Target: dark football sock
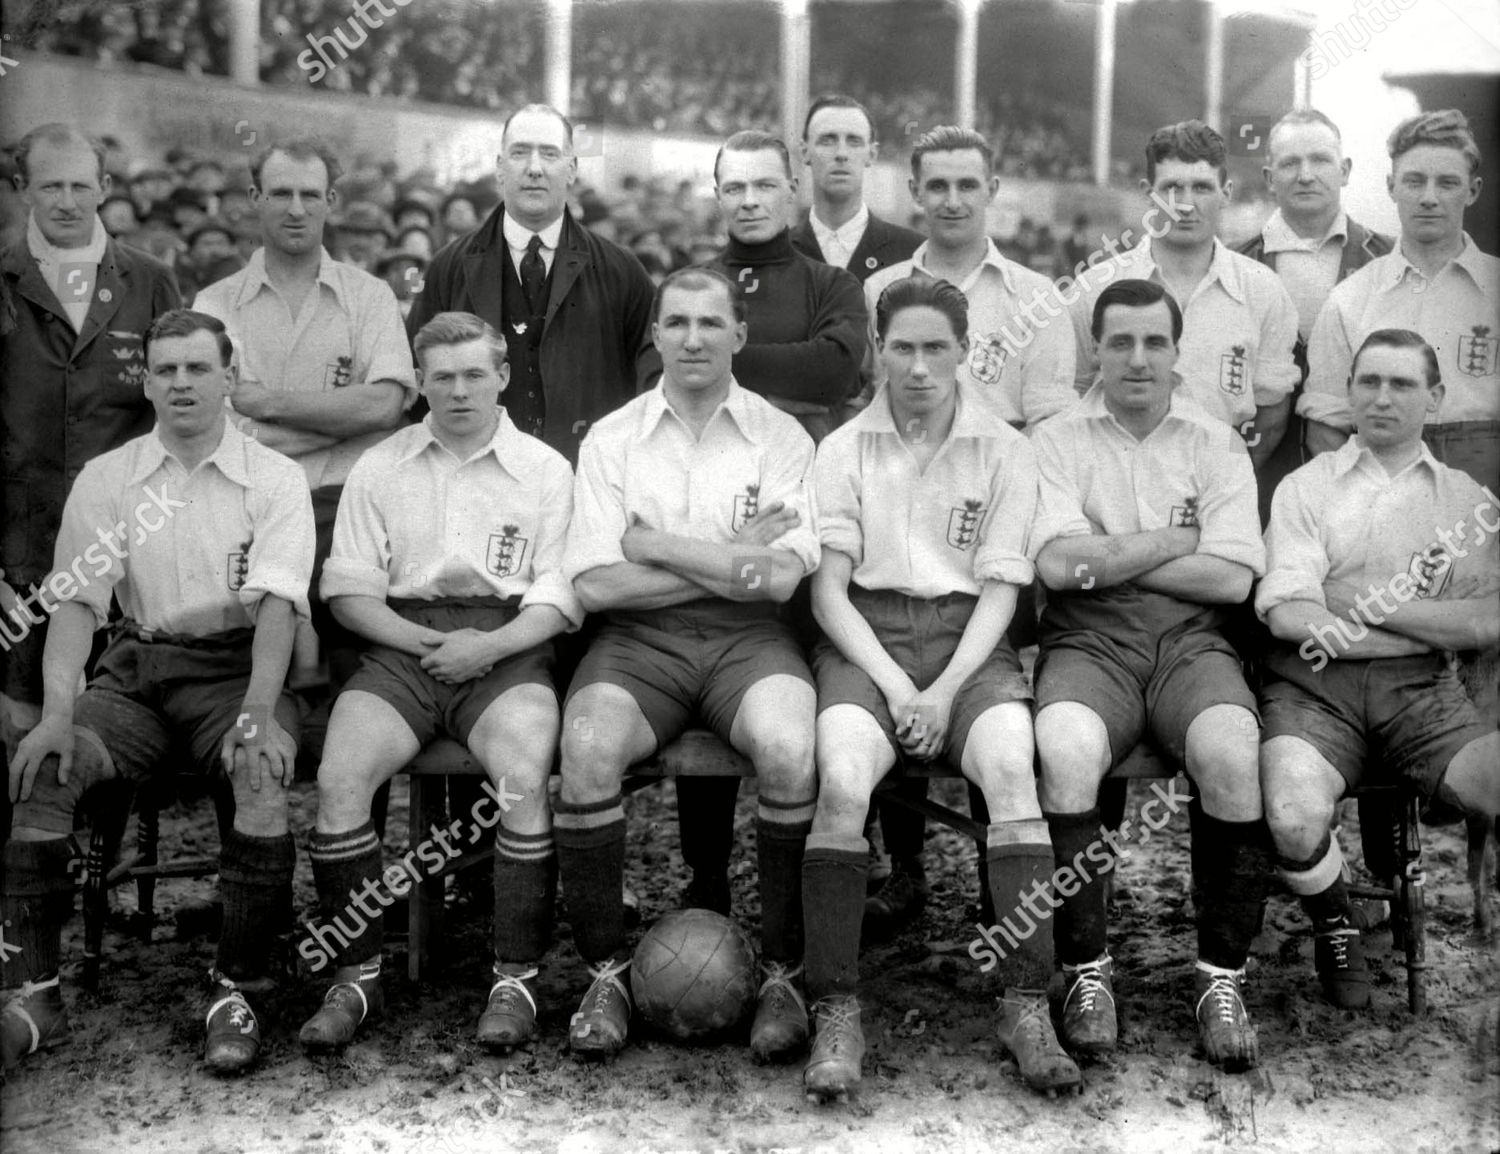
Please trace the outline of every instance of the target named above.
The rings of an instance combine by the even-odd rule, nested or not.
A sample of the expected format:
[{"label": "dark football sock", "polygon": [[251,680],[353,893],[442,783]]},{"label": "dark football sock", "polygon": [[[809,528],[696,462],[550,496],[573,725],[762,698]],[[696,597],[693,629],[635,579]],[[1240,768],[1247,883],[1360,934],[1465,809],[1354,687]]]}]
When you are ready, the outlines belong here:
[{"label": "dark football sock", "polygon": [[550,942],[553,912],[557,888],[558,864],[551,831],[534,834],[513,833],[502,826],[496,830],[494,869],[494,912],[493,935],[496,961],[503,963],[535,963],[544,955]]},{"label": "dark football sock", "polygon": [[309,856],[312,863],[322,916],[336,945],[332,960],[336,966],[351,966],[379,957],[383,942],[383,919],[381,904],[369,894],[368,884],[379,881],[381,870],[381,849],[372,824],[367,822],[352,830],[335,833],[312,832],[309,841]]},{"label": "dark football sock", "polygon": [[1258,930],[1269,887],[1273,862],[1273,852],[1269,831],[1263,819],[1247,822],[1224,821],[1206,814],[1196,800],[1189,806],[1193,848],[1192,855],[1200,960],[1230,970],[1243,968],[1253,939]]},{"label": "dark football sock", "polygon": [[569,918],[578,952],[586,962],[595,963],[614,957],[624,946],[623,872],[627,825],[619,793],[603,801],[575,806],[560,799],[554,802],[554,841]]},{"label": "dark football sock", "polygon": [[1049,884],[1054,867],[1054,853],[1046,820],[1036,819],[992,823],[988,828],[986,870],[1000,925],[1014,937],[1018,946],[1001,957],[996,976],[1003,989],[1045,990],[1053,971],[1054,957],[1051,891]]},{"label": "dark football sock", "polygon": [[74,884],[68,873],[68,862],[78,854],[71,836],[37,841],[8,841],[4,853],[3,898],[0,902],[7,945],[16,947],[16,952],[5,951],[0,981],[4,988],[15,988],[27,981],[36,981],[56,975],[60,964],[62,927],[72,911]]},{"label": "dark football sock", "polygon": [[223,904],[223,929],[217,952],[217,970],[235,981],[249,981],[271,976],[272,952],[281,935],[290,928],[292,916],[292,884],[295,865],[295,844],[290,833],[274,837],[258,837],[234,831],[223,842],[220,858],[219,888]]},{"label": "dark football sock", "polygon": [[[921,876],[923,872],[922,855],[925,838],[926,820],[924,815],[886,800],[877,800],[877,804],[886,851],[894,861],[900,861],[906,870]],[[928,797],[929,783],[928,778],[906,778],[898,782],[894,788],[895,792],[904,797],[923,799]]]},{"label": "dark football sock", "polygon": [[725,777],[677,777],[675,783],[681,848],[684,861],[695,874],[718,878],[726,875],[734,841],[733,823],[740,779]]},{"label": "dark football sock", "polygon": [[1044,814],[1050,831],[1056,869],[1068,868],[1077,879],[1077,892],[1072,896],[1057,895],[1062,904],[1055,914],[1054,943],[1058,961],[1072,966],[1095,960],[1107,953],[1107,912],[1105,902],[1105,878],[1118,864],[1106,840],[1101,836],[1099,809],[1093,808],[1080,814]]},{"label": "dark football sock", "polygon": [[1344,927],[1349,924],[1350,899],[1342,873],[1343,859],[1339,845],[1329,832],[1325,832],[1316,850],[1307,860],[1299,862],[1282,856],[1278,858],[1278,872],[1291,891],[1298,896],[1304,909],[1313,923],[1316,933]]},{"label": "dark football sock", "polygon": [[[756,826],[757,856],[761,900],[762,954],[764,960],[795,964],[801,961],[803,953],[802,867],[805,847],[816,805],[816,800],[787,803],[772,801],[763,796],[759,799]],[[862,917],[863,902],[858,906]]]},{"label": "dark football sock", "polygon": [[858,955],[866,885],[869,846],[865,838],[833,835],[812,835],[807,838],[802,868],[802,901],[807,920],[805,980],[810,1002],[832,994],[855,994],[858,983]]}]

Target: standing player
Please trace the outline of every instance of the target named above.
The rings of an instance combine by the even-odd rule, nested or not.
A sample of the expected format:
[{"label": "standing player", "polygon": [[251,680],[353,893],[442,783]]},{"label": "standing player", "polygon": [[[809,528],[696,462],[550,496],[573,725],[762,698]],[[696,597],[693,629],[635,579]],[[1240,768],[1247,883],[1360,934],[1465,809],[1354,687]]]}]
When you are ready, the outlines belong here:
[{"label": "standing player", "polygon": [[831,93],[813,100],[804,122],[800,157],[811,174],[813,201],[809,217],[791,230],[791,245],[804,256],[850,271],[861,283],[881,269],[909,257],[922,241],[921,233],[881,220],[869,211],[864,199],[864,179],[880,152],[874,123],[867,109],[852,97]]},{"label": "standing player", "polygon": [[[960,380],[1014,427],[1026,429],[1071,406],[1076,399],[1070,384],[1074,370],[1072,334],[1059,309],[1050,320],[1032,315],[1038,303],[1055,295],[1049,279],[1003,257],[986,232],[987,211],[998,191],[993,149],[981,134],[951,126],[940,126],[920,136],[913,145],[909,190],[929,222],[930,236],[910,257],[871,276],[864,285],[870,313],[886,286],[914,274],[946,280],[958,287],[969,302],[969,352],[960,370]],[[876,365],[877,384],[884,378]]]},{"label": "standing player", "polygon": [[1148,732],[1195,783],[1199,794],[1191,807],[1193,876],[1198,916],[1195,1013],[1208,1059],[1230,1068],[1255,1065],[1258,1045],[1239,992],[1243,969],[1263,908],[1270,853],[1259,790],[1255,701],[1223,629],[1231,608],[1244,600],[1263,565],[1253,476],[1243,443],[1234,431],[1175,387],[1174,367],[1183,320],[1174,299],[1159,283],[1127,279],[1106,287],[1095,306],[1093,327],[1100,377],[1075,411],[1046,424],[1035,436],[1041,490],[1032,540],[1038,574],[1049,590],[1036,673],[1036,739],[1042,764],[1042,798],[1058,863],[1084,879],[1057,909],[1056,946],[1067,982],[1062,1041],[1075,1052],[1100,1053],[1114,1049],[1117,1033],[1111,959],[1107,949],[1106,868],[1078,868],[1102,849],[1097,799],[1101,780]]},{"label": "standing player", "polygon": [[1365,337],[1355,355],[1346,394],[1355,436],[1291,474],[1276,495],[1267,535],[1268,571],[1256,594],[1256,609],[1280,643],[1268,655],[1261,699],[1264,723],[1261,769],[1266,811],[1286,884],[1301,900],[1315,929],[1315,965],[1328,999],[1346,1009],[1366,1006],[1371,991],[1358,928],[1353,923],[1338,843],[1327,831],[1339,799],[1362,779],[1372,754],[1386,774],[1402,777],[1433,798],[1492,821],[1500,808],[1500,736],[1478,716],[1449,660],[1453,651],[1492,648],[1500,641],[1500,536],[1496,500],[1464,473],[1439,463],[1423,442],[1425,423],[1446,404],[1437,351],[1420,336],[1409,330],[1379,329]]},{"label": "standing player", "polygon": [[800,647],[776,611],[819,557],[808,488],[814,445],[794,419],[736,383],[730,365],[747,338],[734,285],[712,269],[687,269],[671,274],[657,290],[653,336],[664,363],[660,385],[596,425],[582,446],[565,567],[586,610],[603,615],[603,625],[573,679],[563,714],[561,799],[554,805],[557,851],[578,948],[595,978],[570,1028],[570,1046],[583,1054],[613,1054],[626,1043],[630,1010],[622,899],[625,820],[619,788],[626,769],[673,739],[695,717],[754,762],[758,785],[757,852],[762,915],[762,984],[750,1044],[758,1058],[789,1056],[807,1039],[806,1009],[799,989],[802,949],[800,869],[815,802],[813,750],[815,693]]},{"label": "standing player", "polygon": [[[283,687],[297,622],[306,619],[313,546],[312,516],[305,482],[294,463],[246,438],[226,420],[224,402],[234,384],[230,341],[218,319],[179,309],[159,317],[145,336],[146,392],[158,418],[155,430],[86,464],[68,497],[48,587],[57,599],[44,653],[46,689],[42,720],[21,743],[10,768],[9,797],[17,802],[13,835],[6,847],[2,910],[18,951],[4,960],[3,1045],[6,1066],[67,1033],[58,975],[62,926],[72,907],[73,881],[68,872],[74,812],[90,787],[117,778],[139,782],[175,763],[168,751],[181,741],[199,772],[231,774],[235,804],[233,828],[220,849],[220,885],[225,921],[207,1001],[205,1062],[217,1073],[241,1072],[257,1059],[261,1030],[246,995],[268,991],[274,981],[272,944],[290,925],[295,848],[287,824],[287,798],[296,751],[297,709]],[[112,593],[124,610],[87,690],[77,693],[94,632],[107,621]]]},{"label": "standing player", "polygon": [[1419,114],[1398,125],[1387,142],[1393,168],[1386,182],[1401,222],[1399,249],[1371,263],[1334,289],[1318,318],[1309,344],[1309,380],[1300,408],[1308,421],[1308,448],[1317,453],[1341,446],[1353,428],[1348,383],[1353,350],[1374,330],[1394,327],[1417,331],[1435,349],[1445,384],[1440,408],[1428,417],[1423,436],[1436,458],[1490,487],[1500,485],[1500,264],[1500,258],[1481,252],[1463,228],[1465,210],[1477,201],[1481,190],[1480,153],[1463,113],[1452,109]]},{"label": "standing player", "polygon": [[[244,269],[200,291],[193,306],[224,321],[238,352],[240,377],[231,397],[241,430],[293,458],[303,468],[311,492],[317,531],[316,583],[331,547],[334,521],[344,481],[360,454],[389,435],[416,398],[415,378],[398,306],[388,284],[357,268],[331,258],[323,247],[324,231],[337,198],[338,161],[319,141],[300,139],[266,147],[252,162],[251,202],[262,226],[262,247],[252,254]],[[335,687],[348,678],[357,660],[357,642],[334,619],[314,586],[312,600],[313,623],[327,651]]]},{"label": "standing player", "polygon": [[497,401],[510,380],[504,339],[471,314],[440,314],[418,331],[414,344],[430,415],[369,451],[349,474],[322,589],[338,619],[373,645],[335,702],[320,772],[318,817],[310,848],[323,916],[337,927],[354,924],[360,931],[342,941],[324,1006],[302,1027],[301,1040],[309,1048],[334,1048],[348,1043],[367,1014],[379,1012],[383,916],[361,917],[350,906],[381,878],[380,842],[370,818],[373,794],[435,737],[445,732],[471,749],[491,779],[500,808],[494,867],[494,977],[477,1036],[483,1046],[510,1047],[530,1039],[535,1027],[537,966],[549,943],[556,879],[547,792],[560,722],[552,676],[552,636],[581,624],[583,613],[560,567],[572,505],[572,473],[559,453],[517,430]]},{"label": "standing player", "polygon": [[779,137],[747,130],[731,136],[718,151],[714,169],[716,193],[730,236],[728,247],[709,265],[734,282],[744,303],[748,337],[733,361],[736,381],[797,417],[816,441],[836,426],[844,406],[859,390],[859,370],[865,356],[867,323],[858,281],[848,272],[805,256],[793,247],[789,227],[795,204],[796,184],[787,147]]},{"label": "standing player", "polygon": [[1245,438],[1257,473],[1274,453],[1284,435],[1291,394],[1300,377],[1293,355],[1298,333],[1297,308],[1276,274],[1261,264],[1232,251],[1217,239],[1220,217],[1231,196],[1223,137],[1205,124],[1192,120],[1159,128],[1148,141],[1142,189],[1158,207],[1166,206],[1171,225],[1161,236],[1145,236],[1138,246],[1117,255],[1109,264],[1108,277],[1093,271],[1079,280],[1082,290],[1070,306],[1078,354],[1076,384],[1081,392],[1093,384],[1099,368],[1093,333],[1094,306],[1105,287],[1123,278],[1154,280],[1169,291],[1183,312],[1182,339],[1177,367],[1186,395],[1211,414],[1231,423]]},{"label": "standing player", "polygon": [[[816,483],[823,561],[814,579],[814,612],[827,637],[817,647],[819,799],[803,867],[808,995],[814,1000],[815,1040],[803,1080],[810,1095],[826,1099],[858,1085],[864,1044],[856,991],[867,844],[860,831],[875,786],[903,758],[946,758],[983,790],[990,814],[985,865],[992,893],[1015,904],[1052,874],[1053,848],[1036,796],[1029,689],[1017,654],[1004,637],[1021,589],[1033,579],[1025,549],[1036,498],[1036,460],[1028,442],[958,384],[958,369],[967,350],[966,301],[950,283],[912,276],[888,287],[877,303],[876,332],[888,382],[869,407],[827,439],[817,454]],[[1000,966],[1002,1043],[1014,1054],[1027,1085],[1047,1091],[1080,1085],[1079,1069],[1058,1046],[1045,996],[1053,965],[1051,923],[1046,921]]]},{"label": "standing player", "polygon": [[8,757],[21,735],[39,720],[43,694],[42,662],[47,616],[28,607],[37,598],[36,585],[46,577],[68,489],[90,459],[150,430],[155,413],[140,388],[146,374],[142,339],[153,320],[181,304],[172,273],[164,264],[109,237],[98,217],[98,206],[112,184],[105,170],[105,149],[70,125],[52,122],[27,132],[15,149],[16,185],[28,212],[24,238],[0,254],[0,455],[4,462],[3,534],[0,538],[0,624],[3,628],[3,678],[0,682],[0,743]]},{"label": "standing player", "polygon": [[505,120],[496,165],[505,200],[475,230],[453,238],[434,258],[406,321],[412,335],[440,312],[459,311],[477,314],[505,336],[512,378],[501,400],[518,430],[540,438],[574,463],[581,440],[593,423],[635,397],[639,373],[655,372],[657,363],[648,332],[653,284],[637,259],[622,247],[591,234],[567,210],[568,194],[579,176],[571,122],[551,106],[530,103]]},{"label": "standing player", "polygon": [[1287,113],[1269,130],[1264,180],[1277,206],[1261,231],[1235,250],[1270,267],[1280,277],[1298,312],[1298,338],[1293,353],[1301,378],[1293,394],[1286,432],[1280,446],[1259,476],[1259,496],[1262,524],[1268,519],[1272,494],[1282,478],[1302,463],[1302,422],[1296,410],[1307,375],[1307,342],[1317,315],[1335,285],[1393,247],[1390,239],[1351,220],[1341,205],[1341,189],[1346,187],[1353,162],[1342,154],[1341,132],[1331,119],[1315,109],[1300,109]]},{"label": "standing player", "polygon": [[[872,276],[864,287],[871,315],[881,292],[895,281],[914,275],[947,280],[958,287],[968,301],[969,343],[958,377],[973,398],[986,402],[999,417],[1018,429],[1028,429],[1077,402],[1071,384],[1074,362],[1071,330],[1059,309],[1038,318],[1031,310],[1055,295],[1050,280],[1003,256],[987,234],[986,215],[1000,185],[993,173],[994,152],[981,134],[945,125],[918,137],[913,148],[909,186],[914,202],[925,211],[931,235],[911,257]],[[924,822],[920,815],[902,811],[893,821],[889,811],[884,819],[892,862],[890,876],[866,906],[873,932],[890,933],[919,914],[928,890],[921,855]],[[1028,588],[1021,595],[1014,625],[1017,646],[1034,641],[1034,595]],[[926,797],[926,778],[898,785],[905,797]],[[980,793],[971,787],[970,806],[979,817]],[[884,364],[877,360],[873,374],[878,382],[884,380]],[[981,904],[988,914],[988,888],[981,885]]]}]

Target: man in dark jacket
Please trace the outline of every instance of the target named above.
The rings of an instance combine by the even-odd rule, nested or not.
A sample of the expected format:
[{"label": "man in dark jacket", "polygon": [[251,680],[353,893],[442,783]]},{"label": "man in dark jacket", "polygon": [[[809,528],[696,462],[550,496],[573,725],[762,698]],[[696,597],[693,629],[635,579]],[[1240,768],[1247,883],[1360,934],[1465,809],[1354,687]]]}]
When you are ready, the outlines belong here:
[{"label": "man in dark jacket", "polygon": [[813,101],[804,123],[801,158],[808,167],[814,189],[810,216],[791,230],[791,245],[805,256],[848,270],[862,283],[875,271],[910,257],[924,237],[919,233],[882,220],[870,212],[863,199],[864,176],[879,154],[874,122],[866,108],[848,95],[829,94]]},{"label": "man in dark jacket", "polygon": [[181,305],[177,285],[168,266],[107,236],[96,210],[110,189],[102,148],[68,124],[52,123],[31,130],[16,149],[17,186],[29,210],[25,236],[0,254],[0,464],[3,468],[3,509],[0,513],[0,624],[3,632],[0,710],[7,758],[21,734],[36,722],[42,700],[41,658],[49,603],[32,589],[48,575],[64,502],[71,484],[87,461],[150,430],[155,413],[142,390],[147,370],[141,339],[155,318]]},{"label": "man in dark jacket", "polygon": [[592,423],[635,397],[639,379],[660,369],[650,338],[650,305],[655,288],[637,259],[622,247],[592,235],[565,210],[568,191],[578,177],[571,122],[550,106],[535,104],[520,109],[505,122],[497,165],[505,199],[475,231],[454,240],[435,256],[406,322],[411,335],[441,311],[472,312],[502,331],[507,340],[512,383],[501,399],[519,430],[538,437],[576,464],[579,444]]},{"label": "man in dark jacket", "polygon": [[1329,117],[1313,108],[1286,113],[1270,130],[1267,140],[1267,161],[1262,174],[1277,206],[1261,231],[1238,247],[1237,251],[1271,267],[1281,278],[1298,309],[1298,336],[1293,353],[1302,378],[1294,392],[1286,433],[1274,455],[1261,470],[1259,500],[1262,525],[1268,521],[1272,493],[1279,481],[1303,462],[1302,420],[1295,409],[1308,373],[1307,342],[1318,312],[1334,286],[1373,259],[1391,251],[1392,239],[1367,229],[1348,217],[1341,207],[1341,189],[1346,186],[1353,161],[1342,155],[1341,134]]}]

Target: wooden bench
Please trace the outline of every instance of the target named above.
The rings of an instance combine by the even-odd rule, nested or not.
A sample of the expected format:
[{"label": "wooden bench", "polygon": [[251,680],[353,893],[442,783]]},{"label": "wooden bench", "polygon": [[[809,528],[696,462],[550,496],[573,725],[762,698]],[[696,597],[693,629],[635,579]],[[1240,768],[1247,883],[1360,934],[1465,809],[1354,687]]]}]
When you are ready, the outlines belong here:
[{"label": "wooden bench", "polygon": [[[409,777],[408,845],[413,847],[433,837],[435,831],[447,829],[451,819],[445,810],[443,777],[483,775],[477,759],[455,741],[443,737],[427,746],[404,771]],[[632,767],[625,778],[622,792],[630,794],[669,777],[754,777],[751,763],[707,730],[690,729],[648,761]],[[433,944],[442,932],[444,880],[449,874],[492,857],[493,846],[486,846],[457,857],[411,886],[408,897],[408,975],[415,982],[430,959]],[[906,798],[888,789],[903,777],[892,773],[880,786],[882,796],[983,843],[986,828],[963,813],[924,798]],[[1110,774],[1111,779],[1171,778],[1176,771],[1143,745]],[[957,778],[960,772],[942,763],[928,763],[906,769],[905,777]]]}]

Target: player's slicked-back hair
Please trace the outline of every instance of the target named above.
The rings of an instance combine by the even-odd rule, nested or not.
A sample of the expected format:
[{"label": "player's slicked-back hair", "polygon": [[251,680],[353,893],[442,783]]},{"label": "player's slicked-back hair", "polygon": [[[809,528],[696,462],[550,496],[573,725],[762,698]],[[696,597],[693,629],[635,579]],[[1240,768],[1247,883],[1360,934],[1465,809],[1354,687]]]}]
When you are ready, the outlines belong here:
[{"label": "player's slicked-back hair", "polygon": [[942,125],[925,132],[915,140],[911,157],[911,168],[913,179],[920,179],[922,158],[930,152],[976,150],[982,155],[986,175],[993,173],[995,155],[992,147],[983,135],[975,131],[951,125]]},{"label": "player's slicked-back hair", "polygon": [[652,321],[659,321],[665,293],[670,287],[694,291],[719,286],[723,287],[728,297],[734,319],[737,323],[746,321],[746,309],[744,299],[734,281],[715,269],[703,267],[690,267],[677,270],[666,276],[656,289],[651,306]]},{"label": "player's slicked-back hair", "polygon": [[1224,139],[1217,131],[1201,121],[1194,119],[1158,128],[1151,136],[1146,147],[1146,179],[1154,183],[1157,165],[1161,160],[1173,159],[1188,163],[1205,161],[1216,168],[1221,187],[1227,180],[1227,152]]},{"label": "player's slicked-back hair", "polygon": [[58,148],[76,144],[89,148],[95,155],[97,162],[97,176],[101,183],[105,174],[107,151],[102,142],[85,134],[73,125],[60,122],[53,122],[38,126],[27,133],[15,147],[12,156],[21,177],[29,183],[30,177],[28,165],[29,154],[38,143],[45,143]]},{"label": "player's slicked-back hair", "polygon": [[292,159],[302,161],[316,159],[323,163],[327,176],[326,188],[332,190],[342,174],[342,168],[336,156],[326,143],[315,137],[305,136],[278,143],[271,143],[259,151],[251,162],[251,185],[262,192],[261,178],[264,165],[273,153],[280,153]]},{"label": "player's slicked-back hair", "polygon": [[811,121],[818,112],[828,108],[849,108],[859,111],[867,120],[869,143],[874,144],[877,139],[877,126],[868,108],[853,97],[842,93],[826,93],[815,98],[809,107],[802,130],[802,140],[806,142]]},{"label": "player's slicked-back hair", "polygon": [[544,113],[554,117],[563,125],[569,150],[573,147],[574,126],[571,120],[559,110],[549,104],[543,103],[530,103],[517,109],[508,116],[502,126],[502,141],[504,140],[515,117],[524,113]]},{"label": "player's slicked-back hair", "polygon": [[490,347],[494,367],[498,370],[506,363],[507,345],[503,334],[478,316],[467,312],[450,311],[437,314],[420,328],[413,341],[413,351],[420,367],[422,362],[421,353],[428,348],[464,344],[474,341],[483,341]]},{"label": "player's slicked-back hair", "polygon": [[713,168],[714,178],[717,186],[720,160],[725,152],[744,152],[775,151],[780,156],[786,177],[790,180],[793,175],[789,150],[781,138],[772,134],[756,130],[743,130],[730,136],[719,149],[715,157]]},{"label": "player's slicked-back hair", "polygon": [[950,322],[955,338],[960,342],[966,341],[968,301],[964,294],[948,281],[927,276],[913,275],[893,282],[882,291],[876,305],[876,334],[883,340],[894,317],[906,309],[917,307],[931,308],[943,314]]},{"label": "player's slicked-back hair", "polygon": [[229,366],[233,353],[232,342],[222,321],[209,314],[180,307],[162,314],[150,325],[143,338],[143,355],[149,365],[149,356],[152,343],[162,339],[185,338],[200,330],[214,334],[219,349],[222,367]]},{"label": "player's slicked-back hair", "polygon": [[1303,108],[1290,111],[1275,122],[1267,134],[1266,157],[1269,162],[1271,155],[1271,144],[1279,129],[1317,124],[1328,128],[1342,144],[1342,134],[1336,123],[1324,113],[1314,108]]},{"label": "player's slicked-back hair", "polygon": [[1352,360],[1348,383],[1351,387],[1357,371],[1359,359],[1368,348],[1375,347],[1387,347],[1401,349],[1416,349],[1421,351],[1425,362],[1427,385],[1429,389],[1441,383],[1440,368],[1435,350],[1420,334],[1408,329],[1386,328],[1373,331],[1364,340],[1355,352]]},{"label": "player's slicked-back hair", "polygon": [[1091,320],[1091,333],[1095,341],[1101,340],[1105,313],[1109,307],[1145,308],[1165,300],[1171,317],[1171,328],[1174,345],[1180,342],[1183,325],[1181,309],[1173,296],[1161,284],[1141,279],[1124,279],[1112,283],[1104,289],[1095,304]]},{"label": "player's slicked-back hair", "polygon": [[1471,177],[1477,173],[1481,162],[1481,153],[1464,113],[1455,108],[1421,113],[1399,123],[1388,138],[1387,148],[1393,167],[1405,152],[1423,145],[1454,148],[1461,152],[1468,162]]}]

